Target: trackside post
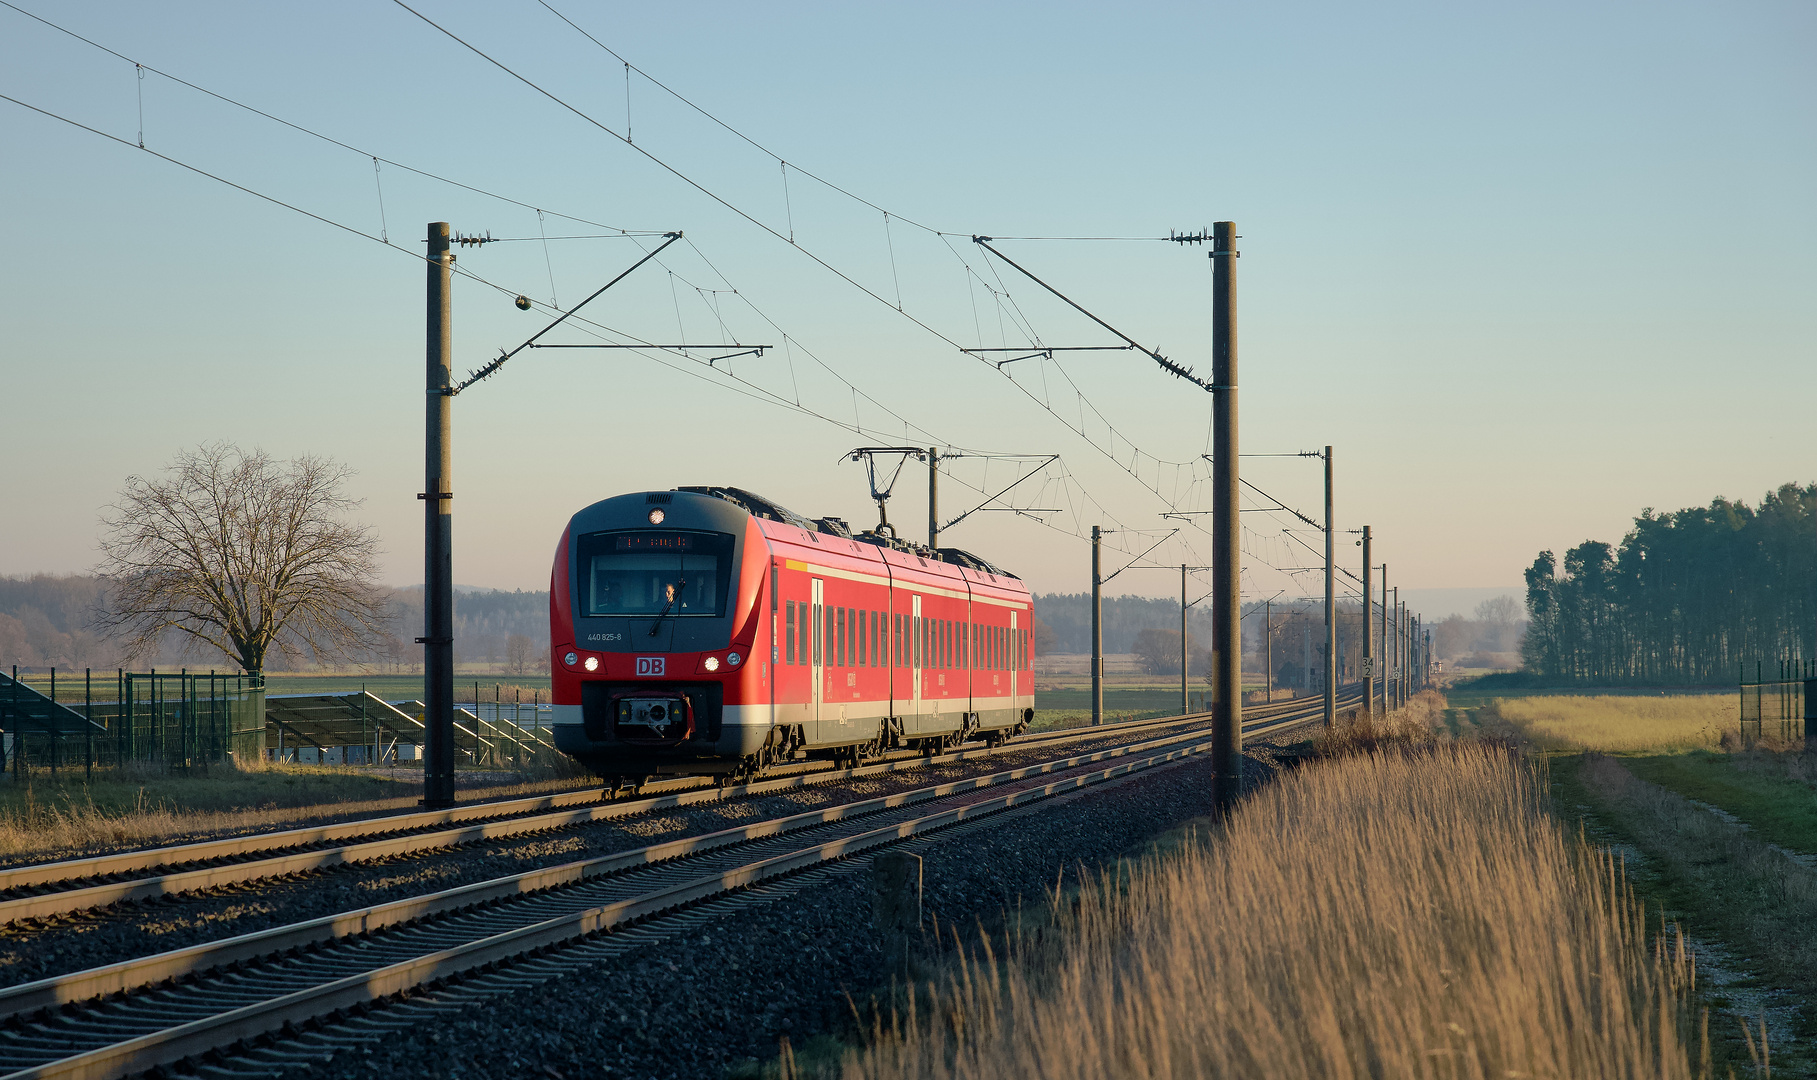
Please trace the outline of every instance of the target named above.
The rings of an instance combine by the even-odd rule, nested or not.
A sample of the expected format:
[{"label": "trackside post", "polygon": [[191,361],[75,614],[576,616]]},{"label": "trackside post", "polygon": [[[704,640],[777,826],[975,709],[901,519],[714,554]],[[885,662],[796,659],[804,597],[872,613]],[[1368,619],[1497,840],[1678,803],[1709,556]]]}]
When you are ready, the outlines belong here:
[{"label": "trackside post", "polygon": [[424,491],[417,497],[425,502],[425,631],[418,641],[424,645],[425,698],[424,807],[451,807],[455,800],[453,726],[454,669],[452,644],[451,485],[452,326],[450,229],[447,221],[428,225],[426,352],[426,446]]},{"label": "trackside post", "polygon": [[1213,796],[1220,811],[1231,809],[1240,794],[1242,765],[1240,516],[1239,507],[1235,261],[1238,255],[1234,222],[1214,222],[1214,249],[1210,254],[1213,270],[1213,471],[1213,578],[1213,764],[1216,788]]}]

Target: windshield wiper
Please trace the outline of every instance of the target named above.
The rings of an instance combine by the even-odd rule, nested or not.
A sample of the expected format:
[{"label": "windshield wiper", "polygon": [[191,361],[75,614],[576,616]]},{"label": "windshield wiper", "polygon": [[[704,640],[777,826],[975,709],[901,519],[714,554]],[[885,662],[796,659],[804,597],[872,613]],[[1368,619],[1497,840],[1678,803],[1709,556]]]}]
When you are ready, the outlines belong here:
[{"label": "windshield wiper", "polygon": [[669,598],[656,617],[652,626],[648,632],[648,636],[657,636],[664,620],[668,616],[671,609],[674,605],[676,599],[686,587],[687,579],[683,577],[678,580],[674,595]]}]

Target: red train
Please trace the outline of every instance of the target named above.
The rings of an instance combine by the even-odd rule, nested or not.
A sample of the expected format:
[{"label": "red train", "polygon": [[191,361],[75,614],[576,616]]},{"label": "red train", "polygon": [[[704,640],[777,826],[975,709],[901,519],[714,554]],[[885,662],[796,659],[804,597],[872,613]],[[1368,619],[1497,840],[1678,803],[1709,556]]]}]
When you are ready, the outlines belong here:
[{"label": "red train", "polygon": [[971,738],[998,742],[1024,730],[1033,716],[1032,597],[1017,577],[958,549],[931,550],[875,531],[855,534],[838,518],[807,519],[737,487],[685,487],[609,497],[574,514],[555,553],[551,589],[551,649],[556,747],[609,779],[681,774],[750,775],[772,763],[804,754],[853,762],[889,748],[941,749]]}]

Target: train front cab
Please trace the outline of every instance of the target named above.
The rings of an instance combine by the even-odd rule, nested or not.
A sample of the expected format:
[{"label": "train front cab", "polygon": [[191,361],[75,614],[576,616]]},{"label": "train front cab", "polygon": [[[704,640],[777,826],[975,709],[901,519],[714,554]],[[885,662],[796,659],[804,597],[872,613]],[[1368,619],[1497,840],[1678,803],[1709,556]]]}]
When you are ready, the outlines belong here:
[{"label": "train front cab", "polygon": [[771,663],[764,643],[771,637],[763,601],[768,548],[748,513],[716,497],[677,491],[624,495],[597,503],[574,515],[558,549],[551,585],[551,653],[555,747],[603,775],[651,775],[731,772],[763,753],[771,738]]}]

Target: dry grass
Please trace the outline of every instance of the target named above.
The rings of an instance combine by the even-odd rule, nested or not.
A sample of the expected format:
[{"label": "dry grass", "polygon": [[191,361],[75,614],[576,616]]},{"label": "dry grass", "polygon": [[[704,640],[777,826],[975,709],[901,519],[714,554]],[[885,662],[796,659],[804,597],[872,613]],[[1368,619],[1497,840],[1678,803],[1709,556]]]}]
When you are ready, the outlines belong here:
[{"label": "dry grass", "polygon": [[1018,933],[1001,962],[985,946],[917,1016],[913,1005],[843,1064],[845,1079],[1262,1077],[1291,1078],[1690,1077],[1683,996],[1693,973],[1682,943],[1651,938],[1619,866],[1570,842],[1547,811],[1545,776],[1517,756],[1483,744],[1438,743],[1423,752],[1359,755],[1308,765],[1264,789],[1207,839],[1095,882],[1073,902],[1056,904],[1052,926]]},{"label": "dry grass", "polygon": [[1495,699],[1487,709],[1519,731],[1526,739],[1545,749],[1623,752],[1718,748],[1723,731],[1738,725],[1739,705],[1734,695],[1707,694],[1650,697],[1642,696],[1541,696]]},{"label": "dry grass", "polygon": [[1446,704],[1443,695],[1436,690],[1424,690],[1410,698],[1406,705],[1384,717],[1375,717],[1362,713],[1360,709],[1339,716],[1335,730],[1322,731],[1311,740],[1311,749],[1316,756],[1327,757],[1373,752],[1383,749],[1421,747],[1433,742]]},{"label": "dry grass", "polygon": [[[208,776],[180,776],[147,766],[97,772],[93,783],[84,783],[80,771],[67,771],[60,782],[39,775],[27,784],[7,783],[0,791],[0,861],[15,863],[38,857],[68,858],[116,849],[251,832],[315,822],[414,810],[421,795],[421,770],[398,770],[395,778],[371,770],[257,763],[246,765],[213,765]],[[464,802],[532,795],[575,788],[581,783],[563,770],[488,773],[481,783],[461,787],[460,796]]]}]

